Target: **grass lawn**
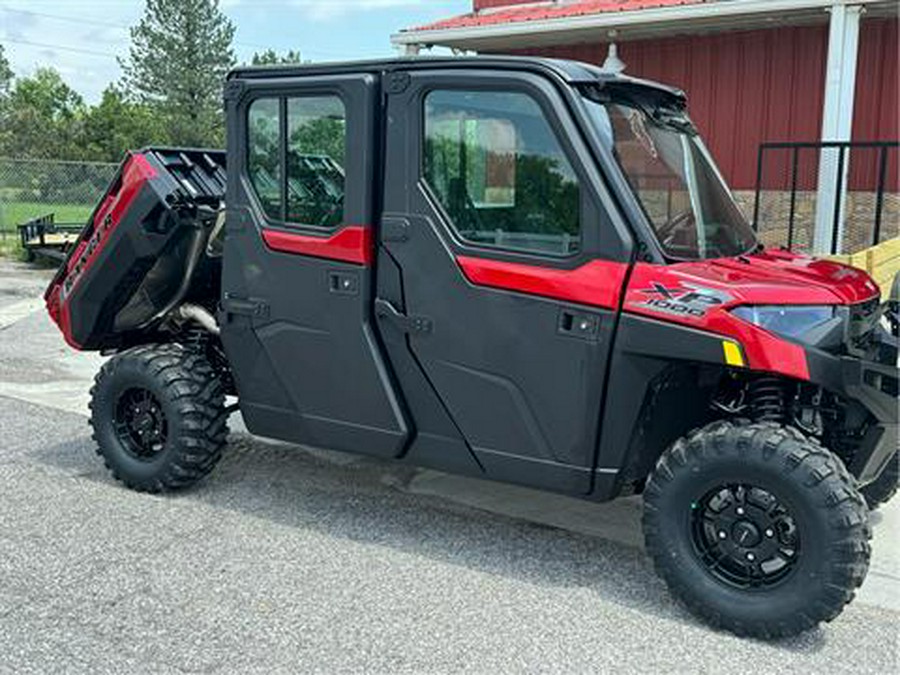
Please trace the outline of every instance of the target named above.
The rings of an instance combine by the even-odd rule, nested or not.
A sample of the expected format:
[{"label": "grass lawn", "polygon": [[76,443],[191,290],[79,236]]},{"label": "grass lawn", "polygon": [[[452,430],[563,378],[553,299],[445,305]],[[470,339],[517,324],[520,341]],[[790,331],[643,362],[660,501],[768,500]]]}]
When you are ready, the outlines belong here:
[{"label": "grass lawn", "polygon": [[60,223],[82,223],[86,221],[94,208],[94,204],[51,204],[35,202],[0,202],[0,231],[15,235],[16,231],[16,225],[23,223],[31,219],[51,213],[55,213],[55,222]]},{"label": "grass lawn", "polygon": [[36,202],[8,202],[0,201],[0,256],[6,257],[21,258],[23,255],[16,226],[31,219],[51,213],[55,213],[55,222],[63,224],[80,223],[86,222],[95,205],[71,204],[51,204]]}]

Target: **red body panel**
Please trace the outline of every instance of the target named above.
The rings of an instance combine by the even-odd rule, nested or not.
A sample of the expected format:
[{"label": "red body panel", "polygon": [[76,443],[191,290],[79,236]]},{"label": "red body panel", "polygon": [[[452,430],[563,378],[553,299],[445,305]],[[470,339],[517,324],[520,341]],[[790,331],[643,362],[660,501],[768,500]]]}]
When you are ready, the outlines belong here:
[{"label": "red body panel", "polygon": [[[734,258],[665,265],[636,264],[626,294],[624,311],[660,320],[675,322],[735,339],[743,346],[749,368],[777,373],[800,379],[810,379],[804,348],[734,316],[729,310],[740,305],[848,305],[870,300],[879,294],[878,287],[865,272],[841,264],[775,250],[739,259]],[[674,295],[695,292],[715,294],[719,303],[704,308],[699,314],[676,313],[663,306],[654,306],[650,301],[660,293],[658,284]]]},{"label": "red body panel", "polygon": [[[709,260],[668,265],[636,264],[625,289],[624,311],[663,321],[669,321],[734,339],[740,343],[750,369],[772,372],[803,380],[810,379],[804,347],[735,317],[729,310],[740,305],[845,305],[868,301],[879,294],[878,287],[865,272],[840,264],[776,250],[742,258]],[[615,310],[622,296],[628,269],[627,264],[596,260],[572,270],[563,270],[475,257],[459,256],[457,262],[464,276],[473,284]],[[677,299],[691,295],[701,300],[694,313],[680,313],[674,310],[686,306]],[[702,298],[715,298],[705,304]],[[674,303],[665,302],[674,296]]]},{"label": "red body panel", "polygon": [[322,258],[368,266],[372,264],[373,252],[372,228],[363,226],[347,226],[327,238],[274,230],[264,230],[262,234],[264,241],[270,249],[285,253]]},{"label": "red body panel", "polygon": [[457,261],[465,277],[473,284],[551,298],[610,309],[617,309],[628,268],[628,264],[597,260],[591,261],[573,270],[563,270],[482,258],[459,256]]},{"label": "red body panel", "polygon": [[[105,243],[114,231],[145,183],[158,175],[155,170],[141,154],[134,154],[127,160],[122,169],[121,182],[116,192],[108,194],[93,216],[93,228],[90,236],[81,238],[69,259],[65,274],[59,274],[45,294],[45,299],[48,311],[51,317],[61,330],[67,343],[77,349],[81,347],[72,337],[70,306],[68,300],[79,281],[95,262]],[[85,254],[90,246],[90,253]]]}]

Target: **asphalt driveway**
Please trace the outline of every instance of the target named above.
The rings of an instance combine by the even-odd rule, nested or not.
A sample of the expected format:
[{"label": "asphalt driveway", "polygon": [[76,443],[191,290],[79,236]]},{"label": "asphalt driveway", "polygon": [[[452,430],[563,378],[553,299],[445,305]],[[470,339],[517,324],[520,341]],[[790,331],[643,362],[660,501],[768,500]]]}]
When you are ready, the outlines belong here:
[{"label": "asphalt driveway", "polygon": [[861,596],[833,623],[792,640],[766,644],[708,630],[672,601],[642,552],[637,499],[599,505],[322,451],[262,441],[238,431],[215,474],[187,494],[158,497],[131,493],[111,481],[94,452],[85,415],[86,393],[98,359],[68,351],[35,300],[48,274],[0,261],[0,605],[0,672],[476,672],[644,672],[897,673],[900,632],[900,501],[874,516],[876,558]]}]

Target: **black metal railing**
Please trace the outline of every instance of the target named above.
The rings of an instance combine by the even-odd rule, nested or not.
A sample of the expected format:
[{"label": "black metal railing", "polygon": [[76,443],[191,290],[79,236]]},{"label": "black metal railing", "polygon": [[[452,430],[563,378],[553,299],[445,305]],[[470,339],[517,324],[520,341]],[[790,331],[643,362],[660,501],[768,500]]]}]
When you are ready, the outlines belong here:
[{"label": "black metal railing", "polygon": [[[824,203],[829,209],[831,253],[852,253],[898,235],[898,221],[900,217],[900,187],[898,183],[898,141],[833,142],[786,142],[764,143],[759,146],[757,176],[753,213],[753,226],[768,244],[785,245],[789,248],[812,249],[820,195],[819,176],[833,180],[829,202]],[[835,171],[821,171],[826,163],[831,164]]]}]

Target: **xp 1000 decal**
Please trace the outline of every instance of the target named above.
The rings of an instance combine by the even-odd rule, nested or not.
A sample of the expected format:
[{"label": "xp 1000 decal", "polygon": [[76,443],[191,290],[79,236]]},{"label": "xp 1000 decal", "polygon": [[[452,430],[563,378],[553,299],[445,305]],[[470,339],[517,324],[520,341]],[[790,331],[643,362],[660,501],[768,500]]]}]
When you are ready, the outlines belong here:
[{"label": "xp 1000 decal", "polygon": [[706,288],[682,282],[673,287],[657,282],[651,282],[651,287],[639,290],[646,299],[642,302],[636,303],[635,306],[666,314],[700,318],[704,317],[709,310],[732,300],[732,296],[724,291]]}]

